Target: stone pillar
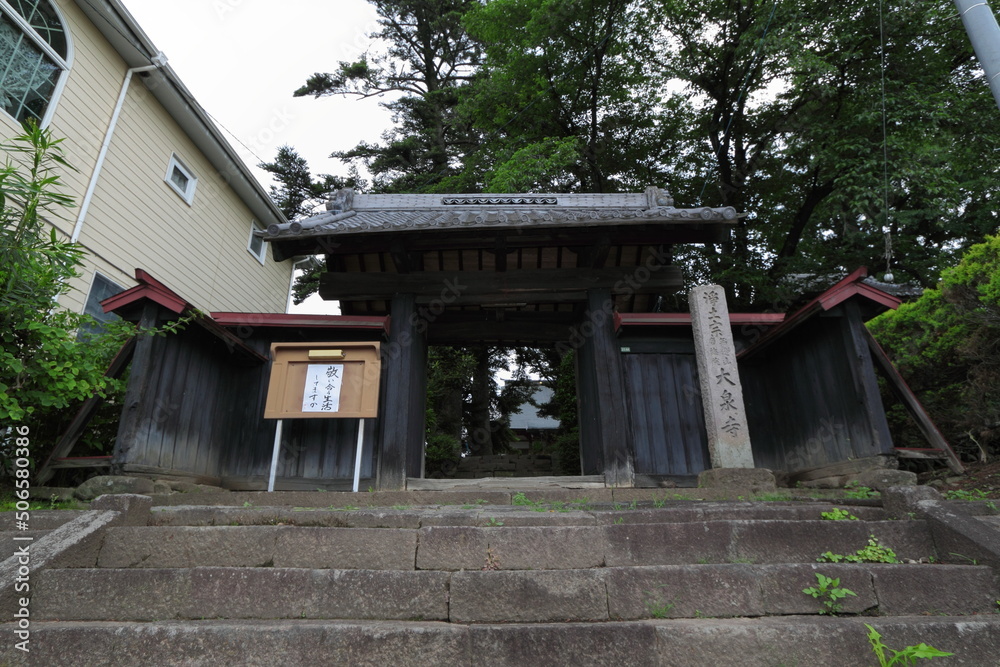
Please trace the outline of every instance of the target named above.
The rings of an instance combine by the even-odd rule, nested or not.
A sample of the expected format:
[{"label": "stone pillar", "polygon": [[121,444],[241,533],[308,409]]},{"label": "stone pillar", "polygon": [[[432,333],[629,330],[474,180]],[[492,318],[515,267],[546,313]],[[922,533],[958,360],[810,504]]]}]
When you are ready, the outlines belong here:
[{"label": "stone pillar", "polygon": [[693,287],[689,296],[698,372],[712,468],[753,468],[754,464],[742,391],[724,290],[716,285]]}]

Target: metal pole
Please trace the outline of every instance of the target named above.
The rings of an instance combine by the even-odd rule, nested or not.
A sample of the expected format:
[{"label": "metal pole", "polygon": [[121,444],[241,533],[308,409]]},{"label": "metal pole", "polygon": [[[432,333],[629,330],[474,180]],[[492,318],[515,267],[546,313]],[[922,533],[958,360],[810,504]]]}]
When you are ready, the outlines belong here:
[{"label": "metal pole", "polygon": [[273,451],[268,484],[268,492],[273,492],[274,490],[282,433],[283,420],[278,420],[276,424],[275,438],[274,440]]},{"label": "metal pole", "polygon": [[355,493],[359,492],[360,477],[363,448],[364,424],[365,420],[363,418],[359,420],[359,424],[357,444],[355,465],[353,486],[353,490]]},{"label": "metal pole", "polygon": [[987,2],[976,0],[954,0],[977,57],[982,66],[992,93],[997,104],[1000,109],[1000,27],[992,10]]}]

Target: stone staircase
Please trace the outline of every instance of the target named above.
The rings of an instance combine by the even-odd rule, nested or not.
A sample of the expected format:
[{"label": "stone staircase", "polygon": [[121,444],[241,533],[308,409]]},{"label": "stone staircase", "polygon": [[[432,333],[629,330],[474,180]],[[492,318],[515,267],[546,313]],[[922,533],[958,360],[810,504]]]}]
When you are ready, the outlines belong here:
[{"label": "stone staircase", "polygon": [[[589,502],[537,491],[532,494],[496,494],[459,505],[307,508],[301,507],[158,507],[144,520],[111,525],[76,557],[32,574],[30,655],[16,650],[9,639],[0,651],[0,664],[73,665],[535,665],[789,666],[830,667],[877,665],[866,638],[869,622],[893,649],[924,642],[955,654],[932,665],[1000,666],[1000,590],[988,522],[969,517],[989,537],[986,543],[940,526],[940,516],[903,498],[894,506],[845,506],[858,520],[822,520],[831,502],[703,502],[660,499],[629,503]],[[822,603],[801,591],[816,584],[816,572],[834,578],[857,595],[845,598],[841,616],[819,616]],[[900,564],[817,563],[820,553],[854,554],[872,538],[894,550]]]}]

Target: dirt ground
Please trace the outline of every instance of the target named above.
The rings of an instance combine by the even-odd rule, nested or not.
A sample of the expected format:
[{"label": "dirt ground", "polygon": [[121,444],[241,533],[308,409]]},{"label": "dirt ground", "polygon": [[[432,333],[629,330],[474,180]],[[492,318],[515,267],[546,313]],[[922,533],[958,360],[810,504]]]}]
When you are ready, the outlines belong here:
[{"label": "dirt ground", "polygon": [[965,463],[966,475],[957,476],[947,469],[937,471],[920,476],[920,483],[936,480],[941,480],[935,484],[943,493],[949,490],[962,490],[966,491],[981,490],[990,499],[1000,499],[1000,458],[984,464],[980,463]]}]

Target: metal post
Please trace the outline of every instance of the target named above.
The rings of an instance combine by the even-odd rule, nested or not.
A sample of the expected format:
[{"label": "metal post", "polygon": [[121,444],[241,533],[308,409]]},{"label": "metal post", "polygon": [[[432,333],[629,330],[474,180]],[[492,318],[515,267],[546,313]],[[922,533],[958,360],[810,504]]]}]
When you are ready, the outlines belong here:
[{"label": "metal post", "polygon": [[268,486],[268,492],[273,492],[274,490],[282,434],[283,420],[278,420],[276,424],[276,428],[271,465],[270,470]]},{"label": "metal post", "polygon": [[977,57],[982,66],[996,103],[1000,108],[1000,29],[993,11],[987,2],[978,0],[954,0]]},{"label": "metal post", "polygon": [[363,418],[359,420],[359,424],[354,474],[353,489],[355,493],[359,492],[361,466],[363,450],[364,428],[364,424],[365,420]]}]

